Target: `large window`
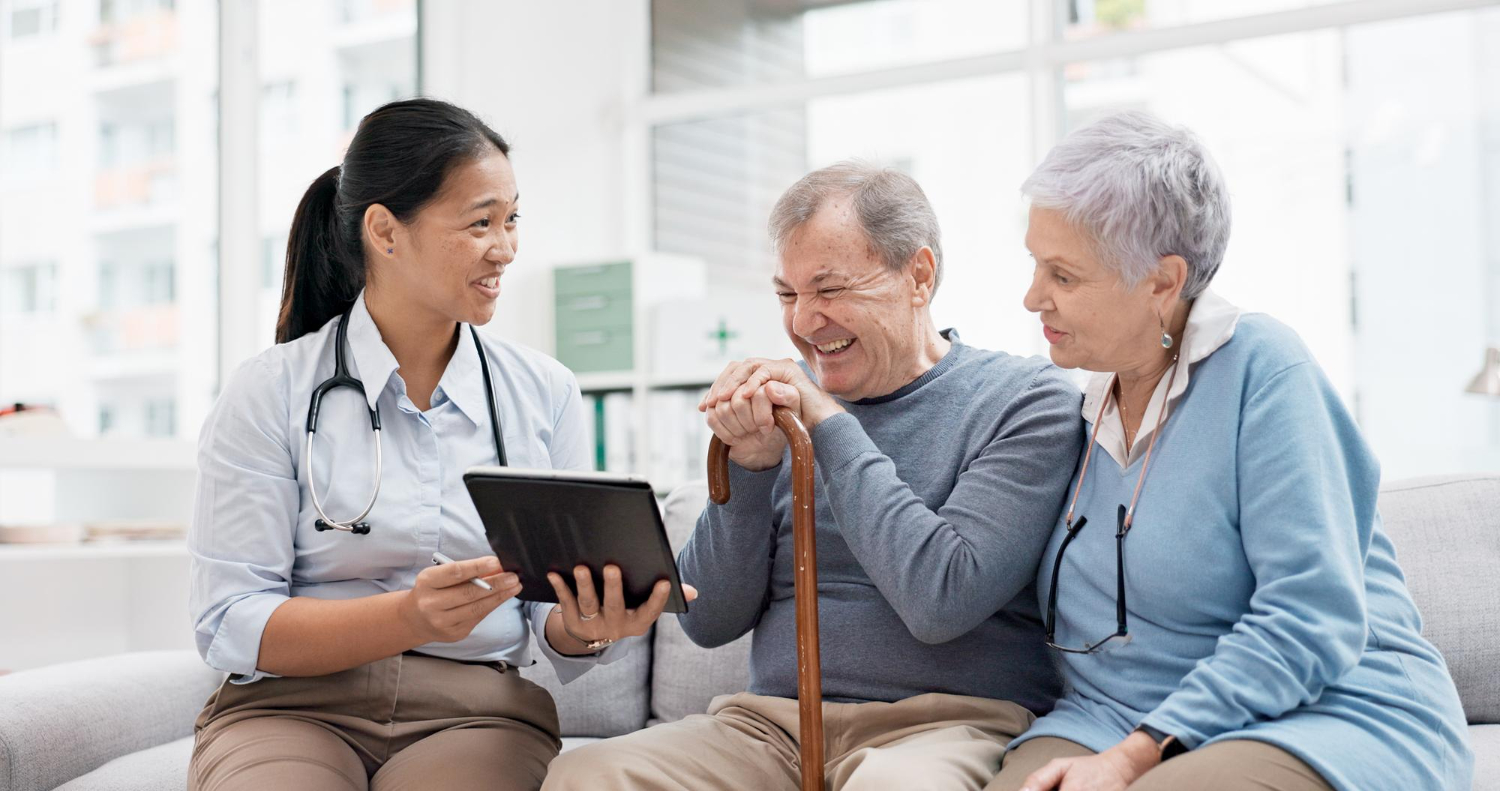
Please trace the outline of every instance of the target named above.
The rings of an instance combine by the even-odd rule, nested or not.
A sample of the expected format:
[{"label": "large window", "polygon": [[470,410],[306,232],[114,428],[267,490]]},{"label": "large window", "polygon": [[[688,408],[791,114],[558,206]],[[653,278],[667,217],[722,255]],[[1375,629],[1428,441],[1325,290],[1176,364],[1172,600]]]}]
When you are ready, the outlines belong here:
[{"label": "large window", "polygon": [[[1061,0],[1060,14],[1064,37],[1072,40],[1106,36],[1123,31],[1184,26],[1200,23],[1261,17],[1272,12],[1303,10],[1345,2],[1350,0]],[[1318,20],[1308,20],[1307,25],[1318,25]]]},{"label": "large window", "polygon": [[1118,109],[1143,109],[1191,128],[1203,139],[1224,172],[1233,199],[1233,227],[1229,252],[1212,288],[1245,309],[1266,311],[1296,328],[1309,343],[1327,373],[1349,397],[1353,395],[1350,266],[1345,131],[1346,118],[1342,30],[1322,30],[1169,51],[1119,60],[1072,63],[1063,69],[1065,127],[1071,129]]},{"label": "large window", "polygon": [[[1016,212],[1013,192],[991,188],[1000,178],[1018,184],[1029,169],[1029,134],[1010,109],[1026,102],[1026,85],[1020,74],[1004,75],[817,98],[795,108],[659,126],[655,131],[655,244],[659,250],[700,257],[715,266],[736,269],[763,269],[769,299],[767,218],[777,196],[808,170],[851,157],[894,165],[918,180],[933,203],[943,229],[944,275],[941,298],[934,303],[935,317],[946,326],[957,326],[967,342],[997,347],[1029,328],[1029,317],[994,303],[994,295],[1022,289],[1030,274],[1003,262],[1024,238],[1024,216]],[[963,123],[943,123],[938,119],[958,117]],[[983,323],[965,320],[985,315]]]},{"label": "large window", "polygon": [[771,270],[764,223],[775,197],[804,171],[847,157],[865,157],[906,170],[924,184],[942,223],[947,272],[933,312],[972,343],[1028,354],[1046,351],[1035,321],[1020,305],[1031,270],[1023,245],[1025,208],[1017,187],[1046,150],[1071,129],[1119,109],[1142,108],[1197,131],[1223,166],[1234,200],[1234,232],[1216,290],[1247,309],[1269,312],[1297,329],[1356,414],[1390,477],[1500,467],[1500,403],[1463,392],[1500,325],[1500,93],[1500,19],[1500,8],[1453,0],[1371,3],[1316,0],[1018,0],[1014,2],[784,2],[756,0],[704,4],[653,0],[653,83],[642,113],[651,143],[651,239],[663,250],[697,256],[720,268]]},{"label": "large window", "polygon": [[[1268,312],[1297,329],[1352,407],[1391,476],[1469,469],[1492,469],[1500,463],[1495,404],[1462,391],[1480,365],[1485,344],[1499,337],[1494,310],[1500,255],[1493,219],[1500,215],[1500,75],[1500,58],[1482,44],[1500,34],[1500,9],[1440,14],[1192,47],[1120,60],[1070,64],[1064,71],[1066,121],[1070,127],[1117,108],[1143,108],[1194,128],[1213,150],[1233,190],[1235,227],[1225,263],[1214,287],[1243,307]],[[1412,430],[1414,415],[1424,415],[1421,430]]]},{"label": "large window", "polygon": [[218,35],[214,4],[134,0],[66,3],[14,0],[3,4],[8,35],[0,44],[0,174],[0,367],[0,400],[55,407],[76,436],[193,436],[214,395],[213,321],[192,318],[215,303],[213,261],[207,253],[214,237],[217,172],[209,144],[184,145],[191,136],[214,127]]},{"label": "large window", "polygon": [[784,0],[652,0],[652,89],[661,93],[735,87],[852,73],[1020,49],[1027,38],[1027,0],[868,0],[851,3],[803,3]]},{"label": "large window", "polygon": [[298,202],[313,179],[340,162],[361,117],[383,103],[416,95],[417,0],[337,0],[310,6],[302,0],[269,0],[258,4],[261,81],[259,155],[260,290],[255,339],[260,346],[271,345],[283,279],[288,231]]},{"label": "large window", "polygon": [[[314,177],[339,161],[359,118],[380,103],[416,93],[417,0],[270,0],[254,4],[256,88],[219,83],[221,33],[243,40],[244,30],[221,30],[217,3],[168,0],[98,0],[62,3],[39,0],[0,0],[0,403],[22,402],[55,408],[76,437],[194,439],[218,391],[220,371],[272,341],[288,229],[297,200]],[[245,215],[253,224],[245,250],[252,272],[243,298],[256,302],[243,324],[221,309],[219,212],[225,196],[258,195]],[[261,120],[251,169],[226,169],[242,182],[219,184],[222,107],[245,107],[248,91]],[[219,335],[257,339],[226,350]]]}]

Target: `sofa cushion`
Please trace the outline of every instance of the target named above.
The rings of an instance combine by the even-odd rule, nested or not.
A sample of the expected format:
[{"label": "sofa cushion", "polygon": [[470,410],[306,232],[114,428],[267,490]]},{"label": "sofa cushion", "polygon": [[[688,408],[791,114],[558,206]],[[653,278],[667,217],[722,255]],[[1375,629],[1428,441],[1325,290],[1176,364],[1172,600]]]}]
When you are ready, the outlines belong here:
[{"label": "sofa cushion", "polygon": [[57,791],[179,791],[187,787],[187,772],[194,741],[192,735],[180,739],[117,758],[86,774],[58,787]]},{"label": "sofa cushion", "polygon": [[[729,644],[712,650],[693,644],[674,617],[662,617],[655,630],[654,667],[651,682],[651,716],[654,721],[674,721],[694,713],[704,713],[713,697],[745,690],[748,684],[749,653],[751,638],[748,634]],[[697,481],[677,487],[667,498],[664,509],[664,521],[673,550],[679,552],[690,536],[707,501],[707,482]]]},{"label": "sofa cushion", "polygon": [[[192,735],[181,739],[117,758],[86,774],[58,787],[55,791],[179,791],[186,788],[188,767],[194,740]],[[599,740],[592,737],[563,737],[561,750],[565,752]]]},{"label": "sofa cushion", "polygon": [[[58,787],[55,791],[179,791],[186,788],[188,767],[194,740],[191,735],[178,740],[117,758],[86,774]],[[561,751],[566,752],[599,740],[592,737],[563,737]]]},{"label": "sofa cushion", "polygon": [[1473,791],[1500,791],[1500,724],[1470,725],[1470,739],[1475,758]]},{"label": "sofa cushion", "polygon": [[560,752],[565,752],[600,741],[598,737],[563,737]]},{"label": "sofa cushion", "polygon": [[1500,560],[1500,475],[1468,475],[1425,478],[1394,482],[1383,489],[1379,503],[1384,525],[1396,547],[1397,557],[1422,616],[1424,635],[1437,646],[1447,661],[1470,723],[1500,723],[1500,604],[1496,600],[1496,575]]},{"label": "sofa cushion", "polygon": [[0,677],[0,791],[40,791],[57,787],[114,759],[190,736],[194,720],[211,693],[222,681],[223,675],[206,667],[194,651],[161,651],[132,653],[49,666]]},{"label": "sofa cushion", "polygon": [[561,730],[564,737],[611,737],[625,734],[645,726],[649,709],[648,693],[651,668],[652,638],[649,634],[635,640],[626,656],[610,664],[597,666],[565,686],[560,682],[549,660],[539,651],[532,651],[537,663],[520,671],[524,677],[546,688],[552,695],[557,705]]}]

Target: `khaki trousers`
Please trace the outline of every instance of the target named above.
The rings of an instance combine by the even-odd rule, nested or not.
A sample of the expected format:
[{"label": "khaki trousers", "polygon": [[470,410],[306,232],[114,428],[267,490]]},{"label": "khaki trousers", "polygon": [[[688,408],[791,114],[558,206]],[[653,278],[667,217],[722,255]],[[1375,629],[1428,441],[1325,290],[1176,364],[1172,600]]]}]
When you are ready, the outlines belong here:
[{"label": "khaki trousers", "polygon": [[[1185,753],[1157,766],[1129,786],[1130,791],[1176,791],[1182,789],[1212,789],[1216,791],[1333,791],[1332,787],[1311,767],[1286,751],[1267,743],[1250,740],[1225,740]],[[1028,776],[1056,758],[1092,756],[1092,751],[1074,742],[1054,737],[1039,737],[1024,743],[1005,756],[1003,769],[985,791],[1019,791]]]},{"label": "khaki trousers", "polygon": [[560,748],[557,714],[551,695],[502,663],[466,663],[407,653],[327,676],[304,678],[268,678],[245,686],[226,682],[209,700],[195,725],[196,739],[189,770],[189,791],[238,791],[242,789],[378,790],[417,789],[538,789],[549,763]]},{"label": "khaki trousers", "polygon": [[[706,715],[697,715],[570,751],[553,761],[544,789],[703,791],[710,789],[797,790],[800,784],[797,700],[741,693],[714,699]],[[928,693],[894,703],[824,704],[826,776],[829,791],[858,791],[862,789],[981,789],[994,776],[1008,741],[1031,725],[1033,714],[1010,702]]]}]

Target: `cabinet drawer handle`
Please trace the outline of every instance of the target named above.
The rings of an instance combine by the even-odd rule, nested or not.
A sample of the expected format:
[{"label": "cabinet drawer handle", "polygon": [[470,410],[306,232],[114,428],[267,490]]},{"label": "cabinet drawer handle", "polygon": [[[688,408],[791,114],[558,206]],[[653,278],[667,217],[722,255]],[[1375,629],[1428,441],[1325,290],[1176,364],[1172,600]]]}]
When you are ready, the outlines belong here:
[{"label": "cabinet drawer handle", "polygon": [[569,309],[575,311],[594,311],[601,310],[609,306],[610,302],[609,298],[601,295],[595,295],[591,296],[580,297],[572,299],[568,306]]},{"label": "cabinet drawer handle", "polygon": [[609,339],[609,333],[602,331],[588,331],[573,334],[573,341],[576,345],[583,346],[592,346],[601,345],[607,343]]}]

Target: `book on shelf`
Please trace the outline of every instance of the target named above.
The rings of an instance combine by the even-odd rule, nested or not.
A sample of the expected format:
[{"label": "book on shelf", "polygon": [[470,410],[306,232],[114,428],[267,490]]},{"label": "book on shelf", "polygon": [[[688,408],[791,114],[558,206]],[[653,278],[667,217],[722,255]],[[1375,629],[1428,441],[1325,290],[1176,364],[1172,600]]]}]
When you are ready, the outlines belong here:
[{"label": "book on shelf", "polygon": [[648,403],[651,446],[648,455],[648,476],[654,486],[663,491],[668,491],[692,480],[705,477],[707,450],[711,435],[703,414],[696,409],[705,389],[675,389],[652,391]]},{"label": "book on shelf", "polygon": [[603,437],[605,470],[627,474],[634,473],[636,469],[634,427],[634,396],[628,392],[611,392],[603,395],[603,423],[601,433]]},{"label": "book on shelf", "polygon": [[628,391],[584,394],[584,409],[596,469],[615,473],[644,475],[658,491],[664,493],[686,482],[705,477],[707,449],[712,434],[696,405],[708,388],[657,388],[647,392],[645,406],[646,431],[643,438],[637,438],[635,393]]}]

